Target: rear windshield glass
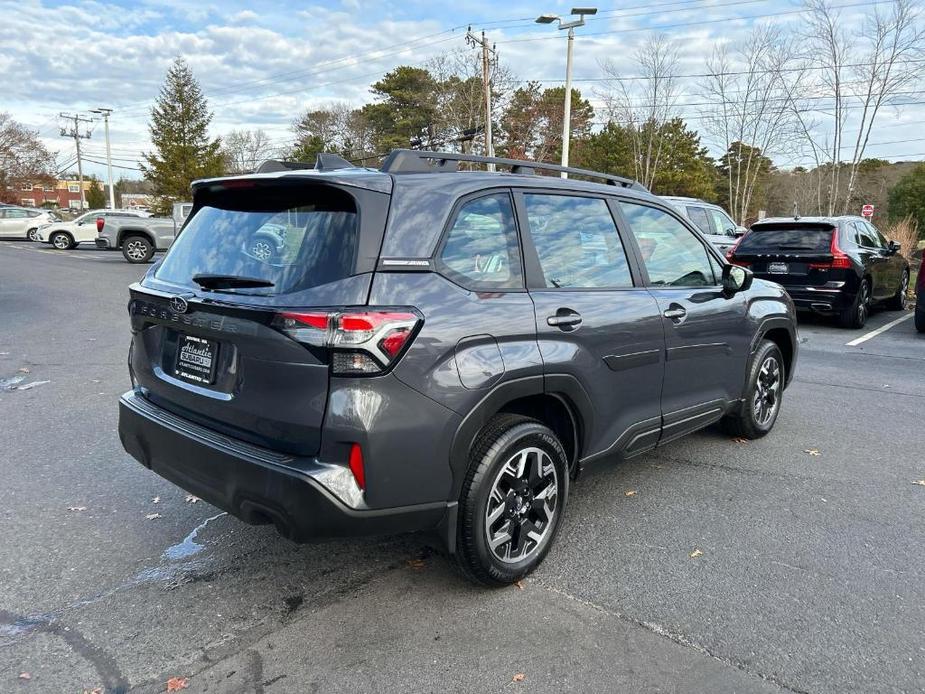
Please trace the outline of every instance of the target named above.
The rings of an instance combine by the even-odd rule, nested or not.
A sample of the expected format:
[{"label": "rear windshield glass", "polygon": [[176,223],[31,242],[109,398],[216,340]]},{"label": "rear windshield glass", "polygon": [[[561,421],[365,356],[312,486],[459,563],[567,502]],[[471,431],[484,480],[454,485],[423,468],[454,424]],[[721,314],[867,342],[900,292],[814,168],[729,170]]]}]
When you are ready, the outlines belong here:
[{"label": "rear windshield glass", "polygon": [[227,191],[207,197],[178,236],[156,274],[158,280],[196,287],[193,278],[199,275],[213,275],[263,280],[273,283],[268,287],[232,289],[238,293],[269,295],[292,293],[343,279],[352,275],[355,267],[358,235],[356,209],[352,198],[341,190],[319,187],[310,190],[302,187],[297,191],[264,189]]},{"label": "rear windshield glass", "polygon": [[742,238],[735,253],[762,253],[772,251],[802,251],[829,252],[831,245],[832,229],[823,227],[802,227],[772,228],[755,227]]}]

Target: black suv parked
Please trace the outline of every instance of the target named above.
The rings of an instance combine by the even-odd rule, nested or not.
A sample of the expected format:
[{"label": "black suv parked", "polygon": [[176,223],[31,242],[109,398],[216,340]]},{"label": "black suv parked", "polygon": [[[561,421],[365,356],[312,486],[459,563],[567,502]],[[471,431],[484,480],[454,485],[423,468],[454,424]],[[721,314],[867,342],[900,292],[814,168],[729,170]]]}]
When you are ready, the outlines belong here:
[{"label": "black suv parked", "polygon": [[794,301],[797,308],[837,317],[844,327],[861,328],[866,322],[872,303],[882,302],[891,310],[903,310],[910,276],[909,263],[898,253],[900,245],[886,239],[874,226],[861,217],[844,216],[829,218],[772,218],[756,222],[751,228],[726,255],[730,262],[751,269],[756,276],[774,281],[784,286]]},{"label": "black suv parked", "polygon": [[[164,260],[129,290],[133,337],[129,360],[133,389],[120,400],[120,434],[124,447],[148,468],[249,523],[274,523],[282,534],[299,542],[320,537],[437,529],[468,578],[492,585],[514,582],[534,568],[548,551],[565,511],[571,480],[588,461],[633,456],[722,419],[738,436],[761,437],[773,427],[797,356],[794,306],[779,285],[753,280],[749,271],[726,263],[673,208],[628,179],[530,162],[400,150],[389,155],[380,170],[358,168],[323,154],[315,168],[195,182],[193,213]],[[269,257],[254,255],[252,239],[269,225],[284,229],[285,248]],[[456,171],[460,160],[509,168],[511,172]],[[532,175],[536,169],[562,170],[608,183]]]}]

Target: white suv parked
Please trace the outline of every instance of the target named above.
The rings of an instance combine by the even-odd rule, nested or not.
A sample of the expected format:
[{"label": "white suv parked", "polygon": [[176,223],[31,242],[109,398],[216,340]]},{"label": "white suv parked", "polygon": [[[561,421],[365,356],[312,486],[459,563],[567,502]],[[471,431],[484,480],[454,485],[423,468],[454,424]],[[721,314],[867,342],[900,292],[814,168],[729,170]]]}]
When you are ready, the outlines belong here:
[{"label": "white suv parked", "polygon": [[39,226],[51,223],[58,219],[55,214],[47,210],[36,209],[11,206],[0,207],[0,238],[34,239],[34,234]]},{"label": "white suv parked", "polygon": [[738,224],[719,206],[697,198],[674,196],[661,196],[692,222],[708,241],[724,255],[735,243],[737,238],[745,233],[746,229]]},{"label": "white suv parked", "polygon": [[97,219],[120,218],[139,218],[149,216],[145,213],[138,211],[109,209],[92,210],[76,218],[70,222],[57,222],[41,226],[37,230],[35,240],[52,244],[57,250],[68,250],[81,243],[95,243],[98,231]]}]

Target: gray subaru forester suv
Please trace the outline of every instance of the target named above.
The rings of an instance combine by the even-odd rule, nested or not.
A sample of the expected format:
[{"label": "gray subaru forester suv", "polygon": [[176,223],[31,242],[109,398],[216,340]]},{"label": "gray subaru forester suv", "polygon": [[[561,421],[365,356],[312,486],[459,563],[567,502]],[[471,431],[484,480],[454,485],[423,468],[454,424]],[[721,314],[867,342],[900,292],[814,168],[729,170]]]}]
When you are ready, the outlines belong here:
[{"label": "gray subaru forester suv", "polygon": [[[564,171],[555,165],[457,154],[396,150],[377,169],[357,168],[333,155],[321,155],[314,169],[272,162],[257,174],[195,182],[193,213],[165,258],[130,288],[132,390],[120,398],[120,437],[127,451],[146,467],[248,523],[271,523],[293,541],[359,534],[385,534],[428,529],[438,531],[466,577],[490,585],[514,583],[537,566],[549,550],[565,512],[571,484],[586,463],[635,456],[720,420],[734,436],[760,437],[772,430],[793,372],[797,350],[794,307],[784,290],[726,262],[677,211],[631,180],[572,168],[572,179],[535,175],[538,170]],[[276,253],[254,255],[252,240],[269,228],[283,239]],[[503,171],[457,170],[461,160],[471,167],[490,162]]]}]

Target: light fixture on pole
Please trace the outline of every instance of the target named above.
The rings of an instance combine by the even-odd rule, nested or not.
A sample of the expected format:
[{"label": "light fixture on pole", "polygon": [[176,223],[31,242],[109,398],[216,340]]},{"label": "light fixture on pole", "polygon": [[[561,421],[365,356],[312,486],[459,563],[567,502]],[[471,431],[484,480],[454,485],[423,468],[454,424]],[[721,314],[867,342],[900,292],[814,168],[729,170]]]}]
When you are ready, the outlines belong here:
[{"label": "light fixture on pole", "polygon": [[108,174],[109,204],[109,209],[115,209],[113,178],[112,172],[111,155],[109,128],[109,117],[113,109],[100,107],[89,112],[102,115],[104,120],[107,164]]},{"label": "light fixture on pole", "polygon": [[[569,160],[570,127],[571,107],[571,83],[574,28],[585,25],[585,16],[597,14],[597,8],[589,7],[579,7],[571,9],[571,14],[579,18],[565,23],[560,16],[553,14],[544,14],[537,17],[536,22],[542,24],[550,24],[558,21],[558,30],[568,30],[567,55],[564,112],[561,166],[568,166]],[[567,178],[567,172],[561,172],[561,178]]]}]

